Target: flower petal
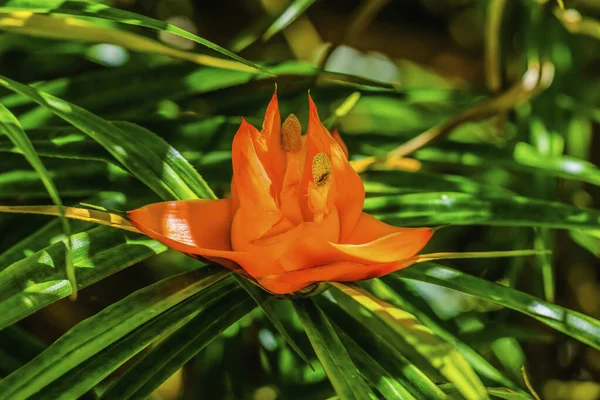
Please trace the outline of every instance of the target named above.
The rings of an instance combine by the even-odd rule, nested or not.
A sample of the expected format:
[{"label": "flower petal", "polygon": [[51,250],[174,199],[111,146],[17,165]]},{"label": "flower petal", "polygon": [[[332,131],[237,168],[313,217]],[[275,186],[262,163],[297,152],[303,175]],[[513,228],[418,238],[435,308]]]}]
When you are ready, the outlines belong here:
[{"label": "flower petal", "polygon": [[340,147],[344,153],[346,157],[347,160],[349,156],[349,152],[347,147],[340,135],[337,129],[332,129],[331,133],[334,139]]},{"label": "flower petal", "polygon": [[173,244],[168,246],[184,253],[194,253],[195,248],[207,248],[222,251],[231,251],[230,233],[232,217],[230,200],[189,200],[154,203],[129,212],[128,215],[133,224],[141,231],[149,236],[162,242],[163,238]]},{"label": "flower petal", "polygon": [[394,233],[405,232],[411,232],[420,230],[424,228],[410,228],[398,227],[387,224],[368,214],[363,212],[356,224],[353,231],[342,241],[339,243],[346,244],[364,244]]},{"label": "flower petal", "polygon": [[274,93],[270,102],[269,103],[266,111],[261,134],[265,137],[267,143],[267,147],[270,153],[276,151],[280,153],[283,158],[283,153],[281,147],[281,118],[278,103],[277,94]]},{"label": "flower petal", "polygon": [[347,282],[374,278],[379,277],[412,265],[416,261],[408,259],[392,263],[366,265],[364,264],[348,262],[338,262],[306,269],[279,274],[266,275],[257,279],[257,282],[266,289],[275,294],[286,294],[298,291],[314,283],[332,281]]},{"label": "flower petal", "polygon": [[280,210],[285,217],[296,224],[303,222],[303,218],[300,199],[301,199],[301,183],[303,171],[305,153],[301,151],[297,153],[288,153],[286,161],[286,169],[281,192],[280,193]]},{"label": "flower petal", "polygon": [[[341,240],[344,241],[352,231],[359,218],[360,218],[364,202],[365,193],[361,178],[359,176],[349,163],[346,155],[343,149],[323,125],[319,118],[316,106],[309,94],[308,152],[307,157],[307,163],[312,161],[313,157],[319,152],[323,152],[329,155],[332,165],[332,172],[335,195],[335,204],[338,209],[340,217],[340,224]],[[304,168],[306,176],[306,171],[311,169]]]},{"label": "flower petal", "polygon": [[[245,276],[264,273],[259,267],[250,254],[232,250],[231,241],[232,212],[231,207],[231,200],[227,199],[219,200],[189,200],[164,202],[151,204],[129,212],[128,215],[133,225],[147,236],[164,244],[170,248],[197,258],[205,258],[223,265]],[[239,269],[238,265],[244,269]]]},{"label": "flower petal", "polygon": [[273,197],[276,198],[282,187],[285,170],[285,154],[281,146],[281,120],[277,97],[277,93],[274,93],[266,111],[262,129],[260,134],[253,137],[257,154],[272,182],[271,192]]},{"label": "flower petal", "polygon": [[330,243],[330,245],[345,255],[352,257],[355,261],[360,262],[383,263],[394,262],[414,256],[417,253],[427,244],[433,235],[433,231],[428,228],[417,228],[409,231],[404,231],[393,233],[363,244],[344,244]]},{"label": "flower petal", "polygon": [[251,240],[257,239],[274,226],[283,217],[271,191],[271,180],[260,160],[256,152],[252,136],[256,134],[256,129],[242,119],[242,123],[234,138],[232,148],[232,159],[234,176],[233,181],[235,188],[235,201],[239,201],[240,207],[238,211],[243,222],[244,229]]},{"label": "flower petal", "polygon": [[[339,240],[339,221],[337,213],[334,209],[332,213],[327,214],[320,223],[305,222],[279,234],[253,241],[249,241],[244,235],[243,227],[237,217],[234,217],[232,243],[234,249],[252,254],[262,263],[261,272],[257,274],[251,273],[255,278],[266,275],[287,271],[292,271],[309,267],[323,263],[323,254],[332,249],[327,242]],[[336,253],[333,257],[340,253],[333,249]]]},{"label": "flower petal", "polygon": [[254,254],[271,267],[263,269],[264,273],[252,276],[259,279],[267,275],[276,274],[272,261],[278,263],[283,271],[295,271],[307,269],[312,269],[316,266],[344,262],[365,265],[395,262],[414,257],[429,241],[433,233],[430,228],[395,228],[393,232],[381,237],[376,237],[369,242],[358,244],[338,244],[339,226],[337,210],[326,215],[321,223],[304,223],[287,232],[240,247],[234,242],[234,249]]}]

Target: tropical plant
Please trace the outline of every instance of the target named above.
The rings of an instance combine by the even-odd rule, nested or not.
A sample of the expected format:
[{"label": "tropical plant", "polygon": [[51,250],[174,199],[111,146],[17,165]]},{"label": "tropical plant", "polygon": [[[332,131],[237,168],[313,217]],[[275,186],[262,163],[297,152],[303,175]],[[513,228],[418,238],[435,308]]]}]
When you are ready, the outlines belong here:
[{"label": "tropical plant", "polygon": [[[593,19],[600,9],[593,1],[490,0],[398,1],[363,0],[347,17],[347,2],[306,0],[234,2],[241,12],[189,1],[0,0],[0,227],[0,399],[150,398],[339,399],[537,399],[596,398],[600,387],[600,295],[597,266],[600,255],[600,211],[595,200],[600,182],[592,133],[600,119],[600,100],[597,96],[600,23]],[[245,183],[259,178],[231,149],[234,134],[260,126],[275,88],[282,116],[299,115],[283,123],[285,146],[300,149],[298,124],[318,131],[336,150],[308,150],[313,176],[306,172],[311,190],[329,186],[342,162],[349,180],[336,187],[339,202],[364,197],[352,168],[360,174],[365,191],[364,212],[397,227],[441,227],[437,229],[403,230],[384,245],[369,249],[375,264],[351,274],[346,263],[327,276],[318,268],[302,281],[286,269],[282,282],[254,272],[272,266],[271,249],[251,253],[247,261],[204,250],[196,252],[155,227],[175,214],[154,203],[197,204],[233,196],[252,196],[252,192],[231,184],[233,170],[248,172]],[[217,210],[199,208],[177,220],[197,232],[217,232]],[[237,232],[250,232],[261,221],[267,225],[250,233],[260,238],[273,226],[260,201],[256,214],[237,224]],[[371,47],[390,50],[412,35],[423,34],[397,54],[361,53],[349,45],[367,50],[370,30],[385,43]],[[324,43],[313,22],[322,29],[329,25],[346,30],[341,47]],[[297,247],[294,257],[314,260],[320,246]],[[440,36],[430,21],[447,23],[451,37],[440,47]],[[222,33],[193,33],[195,16]],[[364,248],[343,249],[346,256],[364,260]],[[306,205],[320,222],[327,205]],[[408,234],[418,236],[416,247],[402,251]],[[396,17],[411,25],[398,38]],[[238,21],[231,15],[253,12],[252,22]],[[394,251],[393,267],[380,269]],[[374,28],[380,18],[386,29]]]}]

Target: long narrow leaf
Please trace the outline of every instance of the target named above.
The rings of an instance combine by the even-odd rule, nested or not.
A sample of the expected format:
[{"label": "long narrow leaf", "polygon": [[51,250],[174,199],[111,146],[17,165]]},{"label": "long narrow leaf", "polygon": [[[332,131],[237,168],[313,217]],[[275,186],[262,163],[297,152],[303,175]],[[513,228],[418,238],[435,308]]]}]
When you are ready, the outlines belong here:
[{"label": "long narrow leaf", "polygon": [[[69,296],[73,290],[64,274],[64,257],[66,249],[64,239],[41,250],[3,269],[0,273],[0,329],[7,326],[60,299]],[[134,264],[166,250],[166,246],[152,240],[106,227],[99,227],[71,236],[73,263],[78,280],[78,287],[81,289]]]},{"label": "long narrow leaf", "polygon": [[337,333],[354,362],[361,372],[370,383],[374,387],[380,392],[385,399],[390,400],[402,399],[411,400],[417,400],[402,383],[385,370],[376,360],[359,346],[344,332],[336,329]]},{"label": "long narrow leaf", "polygon": [[[60,212],[60,217],[64,233],[68,238],[72,232],[68,221],[65,217],[60,196],[52,180],[29,139],[21,127],[17,119],[7,108],[0,104],[0,131],[8,136],[15,146],[19,148],[24,156],[38,174],[52,200],[57,206]],[[75,274],[71,259],[70,250],[65,253],[66,260],[65,265],[66,274],[73,290],[72,296],[76,298],[77,292],[77,287]],[[66,241],[66,245],[70,249],[70,242]]]},{"label": "long narrow leaf", "polygon": [[[0,85],[26,96],[78,128],[90,136],[105,148],[124,166],[135,176],[151,188],[164,199],[191,199],[197,197],[195,193],[174,169],[170,162],[169,156],[181,157],[178,152],[164,143],[157,136],[153,136],[156,147],[148,147],[149,138],[139,139],[139,131],[133,132],[118,128],[109,122],[75,105],[26,85],[24,85],[4,77],[0,77]],[[162,148],[163,152],[157,153],[158,147]]]},{"label": "long narrow leaf", "polygon": [[523,142],[518,142],[513,149],[499,149],[489,145],[450,142],[418,150],[414,157],[421,161],[433,163],[455,164],[479,168],[492,166],[505,168],[514,171],[533,172],[547,175],[579,180],[600,186],[600,169],[592,163],[576,157],[561,155],[554,155],[546,157],[541,156],[530,144]]},{"label": "long narrow leaf", "polygon": [[503,385],[513,389],[517,389],[516,385],[508,379],[490,363],[473,349],[461,341],[450,332],[442,327],[439,323],[412,304],[401,294],[404,292],[395,291],[381,281],[375,280],[364,281],[363,285],[377,297],[411,313],[421,321],[424,325],[428,327],[437,335],[453,345],[469,362],[478,373]]},{"label": "long narrow leaf", "polygon": [[267,30],[263,35],[263,40],[268,41],[272,37],[278,33],[283,30],[288,26],[307,10],[316,0],[293,0],[292,2],[277,19]]},{"label": "long narrow leaf", "polygon": [[345,400],[355,399],[360,400],[365,400],[375,396],[361,377],[358,370],[351,360],[347,352],[332,326],[318,306],[310,300],[294,300],[294,305],[299,317],[313,347],[340,399]]},{"label": "long narrow leaf", "polygon": [[[73,369],[32,397],[41,399],[48,398],[68,400],[79,397],[88,391],[125,362],[159,338],[178,328],[199,315],[220,315],[215,312],[226,310],[225,306],[230,307],[236,304],[230,300],[239,301],[243,296],[243,292],[234,285],[231,279],[227,278],[212,285],[201,292],[174,306],[170,309],[147,322],[132,332]],[[163,361],[167,359],[167,354],[161,354]],[[130,369],[126,375],[131,376]],[[241,296],[230,296],[236,293]],[[171,340],[172,336],[165,340]],[[156,347],[151,351],[157,351]]]},{"label": "long narrow leaf", "polygon": [[394,307],[376,298],[359,287],[354,287],[337,283],[331,284],[341,292],[334,293],[334,297],[343,305],[346,299],[351,299],[372,313],[372,317],[380,320],[411,346],[435,368],[451,382],[455,384],[463,396],[468,399],[482,399],[487,397],[485,389],[467,361],[449,344],[437,336],[429,329],[422,325],[412,314]]},{"label": "long narrow leaf", "polygon": [[0,12],[0,30],[38,37],[68,40],[86,41],[96,43],[109,43],[135,51],[164,55],[208,66],[243,71],[256,71],[255,69],[236,61],[222,59],[172,48],[140,35],[111,28],[96,26],[88,22],[73,18],[66,18],[18,12]]},{"label": "long narrow leaf", "polygon": [[255,304],[243,291],[239,290],[224,298],[209,309],[195,317],[155,347],[134,365],[100,397],[104,399],[111,399],[122,400],[134,398],[144,398],[148,396],[176,371],[195,356],[222,332],[249,312],[255,307]]},{"label": "long narrow leaf", "polygon": [[[318,303],[338,330],[342,332],[358,346],[376,360],[378,364],[402,386],[418,399],[425,398],[433,400],[445,399],[445,395],[430,378],[402,355],[396,346],[391,345],[381,334],[379,330],[371,330],[359,321],[353,318],[345,311],[329,300],[318,299]],[[348,348],[349,352],[353,357],[352,349]]]},{"label": "long narrow leaf", "polygon": [[249,61],[237,55],[218,45],[171,24],[148,17],[131,12],[110,7],[110,6],[86,0],[45,0],[41,2],[33,2],[26,0],[5,0],[0,2],[0,11],[6,12],[21,11],[36,13],[62,14],[110,20],[129,25],[140,26],[160,31],[168,32],[193,41],[250,67],[256,70],[270,74],[268,70]]},{"label": "long narrow leaf", "polygon": [[[0,272],[12,264],[56,242],[60,238],[63,233],[59,220],[54,219],[50,222],[41,228],[0,253]],[[86,201],[89,203],[114,209],[122,209],[125,203],[124,197],[121,193],[109,192],[101,192]],[[71,226],[72,234],[76,234],[94,228],[93,224],[77,221],[71,221]]]},{"label": "long narrow leaf", "polygon": [[600,211],[592,209],[580,208],[556,202],[539,200],[518,196],[485,196],[460,193],[445,192],[439,193],[410,194],[395,196],[384,196],[365,199],[365,210],[390,223],[401,226],[412,225],[430,225],[445,224],[466,225],[477,224],[511,226],[539,226],[563,229],[592,229],[597,228],[600,221]]},{"label": "long narrow leaf", "polygon": [[282,322],[277,314],[272,302],[276,300],[265,292],[257,287],[252,283],[238,275],[235,275],[234,278],[242,288],[244,288],[246,291],[260,307],[264,313],[284,339],[289,346],[298,354],[303,361],[310,365],[310,361],[299,345],[295,342],[285,326]]},{"label": "long narrow leaf", "polygon": [[158,315],[228,275],[229,272],[217,267],[206,267],[198,270],[185,273],[163,280],[134,293],[75,326],[36,358],[0,382],[0,399],[24,399],[41,390],[51,382],[63,375],[97,353]]},{"label": "long narrow leaf", "polygon": [[397,273],[390,275],[391,279],[412,279],[445,287],[486,300],[517,311],[530,316],[551,327],[595,348],[600,350],[600,321],[575,311],[545,301],[517,290],[490,282],[451,268],[432,263],[424,263],[414,267],[405,269]]}]

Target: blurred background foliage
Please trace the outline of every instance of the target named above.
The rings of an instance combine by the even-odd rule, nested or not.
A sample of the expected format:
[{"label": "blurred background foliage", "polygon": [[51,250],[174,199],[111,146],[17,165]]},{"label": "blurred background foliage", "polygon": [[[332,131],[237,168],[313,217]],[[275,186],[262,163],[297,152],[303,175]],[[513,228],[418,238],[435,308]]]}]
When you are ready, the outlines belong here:
[{"label": "blurred background foliage", "polygon": [[[258,127],[276,82],[283,116],[294,112],[306,127],[309,89],[327,126],[339,128],[367,190],[366,211],[399,226],[451,224],[437,233],[426,251],[552,250],[533,257],[447,261],[443,263],[480,279],[444,283],[443,275],[411,275],[420,265],[363,288],[414,315],[436,334],[459,349],[472,365],[477,364],[463,347],[474,350],[495,372],[486,374],[474,366],[488,388],[491,396],[509,399],[532,398],[531,386],[547,400],[600,399],[600,292],[599,129],[600,117],[600,2],[596,0],[237,0],[203,1],[181,0],[37,1],[1,0],[0,5],[0,76],[31,86],[93,113],[129,135],[120,138],[133,146],[149,129],[171,145],[148,142],[161,160],[180,160],[168,150],[177,148],[220,197],[228,195],[231,174],[230,145],[242,115]],[[94,381],[88,379],[102,362],[84,358],[40,386],[39,398],[96,398],[114,382],[107,398],[151,397],[157,399],[324,399],[336,395],[304,334],[298,315],[331,323],[353,358],[362,351],[372,355],[393,352],[372,338],[350,308],[333,309],[331,298],[344,305],[340,290],[303,304],[269,300],[273,312],[312,362],[313,369],[302,360],[259,308],[254,307],[229,279],[225,303],[214,304],[198,327],[237,304],[241,309],[210,344],[172,364],[178,367],[151,378],[135,370],[128,378],[156,379],[158,388],[124,396],[120,379],[132,364],[156,345],[165,353],[179,342],[168,339],[177,326],[170,325]],[[75,303],[53,285],[65,285],[63,231],[58,218],[0,213],[0,308],[7,316],[0,335],[0,376],[9,376],[82,321],[162,279],[196,269],[200,263],[152,242],[81,222],[70,222],[74,248],[87,248],[73,257],[81,290]],[[17,117],[65,204],[89,203],[122,211],[165,198],[126,163],[135,160],[124,143],[125,160],[115,158],[117,142],[107,145],[93,136],[102,130],[87,115],[78,125],[55,110],[73,112],[70,105],[44,96],[45,107],[2,77],[1,104]],[[53,202],[38,175],[8,135],[0,137],[0,203],[8,205],[49,204]],[[435,371],[423,372],[451,397],[468,396]],[[562,307],[588,315],[590,324],[571,324]],[[261,66],[276,77],[233,60],[232,53]],[[208,41],[208,47],[182,36],[184,30]],[[409,398],[377,387],[384,398]],[[481,282],[494,282],[521,292],[503,291]],[[27,297],[39,289],[49,297]],[[76,381],[87,387],[68,392]],[[523,291],[545,302],[521,297]]]}]

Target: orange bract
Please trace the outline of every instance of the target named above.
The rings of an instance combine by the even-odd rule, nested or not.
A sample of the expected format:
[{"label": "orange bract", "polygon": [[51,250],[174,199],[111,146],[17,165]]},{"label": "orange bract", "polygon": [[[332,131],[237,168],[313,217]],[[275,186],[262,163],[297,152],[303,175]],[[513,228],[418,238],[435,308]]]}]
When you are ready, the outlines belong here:
[{"label": "orange bract", "polygon": [[338,133],[330,134],[320,121],[315,105],[309,95],[309,118],[307,135],[302,136],[300,124],[293,114],[281,125],[276,93],[268,106],[261,133],[243,119],[232,145],[233,178],[231,199],[175,201],[151,204],[128,213],[131,222],[143,233],[180,252],[218,262],[255,281],[268,291],[277,294],[293,293],[320,281],[352,281],[378,277],[415,263],[414,256],[427,244],[433,233],[430,228],[399,228],[388,225],[362,212],[365,193],[361,179],[348,162],[348,151]]}]

